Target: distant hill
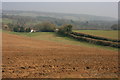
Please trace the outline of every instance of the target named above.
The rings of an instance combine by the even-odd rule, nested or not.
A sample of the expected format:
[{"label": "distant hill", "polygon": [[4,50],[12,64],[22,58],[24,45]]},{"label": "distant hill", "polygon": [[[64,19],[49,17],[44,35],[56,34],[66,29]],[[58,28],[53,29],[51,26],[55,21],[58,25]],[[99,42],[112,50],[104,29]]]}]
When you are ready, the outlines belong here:
[{"label": "distant hill", "polygon": [[108,30],[112,28],[110,27],[114,24],[117,24],[117,19],[109,17],[99,16],[90,15],[82,14],[74,14],[60,13],[56,13],[44,12],[28,11],[16,11],[8,10],[10,11],[3,10],[2,15],[3,13],[3,22],[15,22],[19,20],[20,22],[20,20],[26,22],[28,24],[36,24],[47,21],[51,22],[57,25],[58,26],[60,26],[64,24],[72,24],[74,26],[73,29],[99,29]]},{"label": "distant hill", "polygon": [[115,18],[102,16],[98,16],[83,14],[75,14],[63,13],[59,13],[45,12],[30,11],[16,11],[8,10],[10,11],[6,10],[8,11],[4,10],[3,9],[3,14],[7,14],[11,15],[9,14],[14,15],[29,16],[35,17],[38,16],[50,17],[62,19],[66,19],[71,20],[69,19],[73,20],[77,21],[75,20],[80,21],[114,21],[118,19]]}]

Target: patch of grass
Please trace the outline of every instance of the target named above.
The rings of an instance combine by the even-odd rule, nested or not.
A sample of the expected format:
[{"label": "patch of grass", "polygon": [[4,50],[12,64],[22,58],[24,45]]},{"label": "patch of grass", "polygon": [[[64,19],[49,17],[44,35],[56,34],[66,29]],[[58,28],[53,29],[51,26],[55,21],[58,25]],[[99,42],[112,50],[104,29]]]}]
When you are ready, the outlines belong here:
[{"label": "patch of grass", "polygon": [[12,23],[14,21],[12,19],[4,18],[3,17],[2,22],[7,24],[8,23]]},{"label": "patch of grass", "polygon": [[39,35],[39,33],[33,33],[21,32],[9,32],[10,34],[14,34],[23,36],[32,37]]},{"label": "patch of grass", "polygon": [[118,39],[118,30],[74,30],[75,32],[79,32],[92,35],[103,37],[113,39]]},{"label": "patch of grass", "polygon": [[0,32],[2,32],[2,29],[0,29]]},{"label": "patch of grass", "polygon": [[7,32],[11,34],[16,34],[17,35],[29,37],[40,40],[49,41],[61,43],[72,45],[85,46],[90,47],[94,47],[106,49],[111,50],[119,50],[117,48],[109,47],[102,46],[88,43],[87,42],[83,42],[70,38],[69,37],[56,35],[56,33],[52,32],[41,32],[31,33],[27,33],[13,32]]},{"label": "patch of grass", "polygon": [[2,23],[2,18],[0,18],[0,23]]}]

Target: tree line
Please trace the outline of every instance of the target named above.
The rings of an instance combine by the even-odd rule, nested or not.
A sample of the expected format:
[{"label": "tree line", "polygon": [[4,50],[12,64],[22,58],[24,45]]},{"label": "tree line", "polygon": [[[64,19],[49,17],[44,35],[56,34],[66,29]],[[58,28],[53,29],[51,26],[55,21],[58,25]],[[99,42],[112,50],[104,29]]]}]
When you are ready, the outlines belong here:
[{"label": "tree line", "polygon": [[[20,24],[26,24],[30,26],[32,25],[33,27],[33,23],[35,25],[39,23],[40,22],[44,22],[48,21],[57,26],[61,26],[67,23],[68,24],[72,24],[74,26],[73,29],[79,30],[77,29],[90,30],[88,29],[93,30],[100,30],[98,29],[103,30],[111,30],[111,29],[115,30],[117,28],[113,27],[110,27],[114,25],[112,24],[118,24],[116,22],[112,22],[102,21],[81,21],[73,20],[69,19],[71,20],[66,19],[62,19],[50,17],[45,16],[47,17],[41,16],[32,17],[30,16],[25,16],[13,15],[9,15],[3,14],[2,17],[4,23]],[[8,19],[8,21],[5,20]]]},{"label": "tree line", "polygon": [[29,25],[31,26],[24,24],[18,24],[20,23],[16,24],[9,23],[7,24],[2,24],[2,28],[3,30],[7,30],[15,32],[30,32],[31,30],[32,29],[37,31],[38,32],[54,32],[56,28],[57,28],[55,24],[48,22],[42,22],[44,23],[40,23],[35,25]]},{"label": "tree line", "polygon": [[[25,23],[21,24],[20,23],[14,24],[10,23],[6,24],[2,24],[2,28],[3,30],[7,30],[17,32],[30,32],[32,28],[33,29],[36,30],[38,32],[53,32],[56,30],[54,29],[59,29],[59,33],[67,32],[68,29],[68,31],[72,29],[70,28],[73,28],[73,25],[65,25],[65,24],[60,27],[59,27],[53,23],[49,22],[43,22],[35,25],[26,25]],[[111,29],[114,30],[120,30],[120,26],[116,24],[115,24],[111,26]]]}]

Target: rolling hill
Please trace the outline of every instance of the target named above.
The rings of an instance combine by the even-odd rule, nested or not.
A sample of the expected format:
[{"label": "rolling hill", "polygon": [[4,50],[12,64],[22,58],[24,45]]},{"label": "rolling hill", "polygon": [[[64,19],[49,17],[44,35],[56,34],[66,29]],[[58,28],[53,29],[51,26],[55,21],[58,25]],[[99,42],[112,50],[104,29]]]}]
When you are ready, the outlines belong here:
[{"label": "rolling hill", "polygon": [[43,22],[48,21],[57,25],[58,26],[60,26],[64,24],[72,24],[74,26],[73,29],[97,29],[106,30],[110,30],[112,25],[115,24],[117,24],[117,19],[109,17],[100,16],[96,16],[83,14],[73,14],[61,13],[57,13],[43,12],[27,11],[9,11],[3,10],[3,16],[2,14],[3,20],[3,22],[6,23],[10,23],[14,22],[14,23],[18,20],[20,20],[26,22],[26,24],[37,24]]},{"label": "rolling hill", "polygon": [[65,19],[79,21],[114,21],[118,20],[115,18],[102,16],[98,16],[85,14],[77,14],[63,13],[59,13],[45,12],[30,11],[14,11],[10,10],[12,11],[8,10],[10,11],[3,10],[3,14],[11,15],[15,15],[28,16],[36,17],[36,16],[51,17],[61,19]]}]

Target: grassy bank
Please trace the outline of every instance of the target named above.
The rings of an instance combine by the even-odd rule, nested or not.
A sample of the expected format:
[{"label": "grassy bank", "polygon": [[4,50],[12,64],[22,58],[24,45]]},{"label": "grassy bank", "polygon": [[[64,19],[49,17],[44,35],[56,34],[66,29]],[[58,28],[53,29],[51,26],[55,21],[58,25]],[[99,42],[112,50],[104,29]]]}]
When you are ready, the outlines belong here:
[{"label": "grassy bank", "polygon": [[[81,42],[74,39],[69,38],[64,36],[65,37],[57,35],[53,32],[43,32],[29,33],[25,33],[11,32],[7,32],[8,33],[17,35],[29,37],[40,40],[49,41],[62,43],[72,45],[84,46],[89,47],[94,47],[106,49],[111,50],[119,50],[117,48],[107,47],[98,45],[92,44],[85,42]],[[7,31],[3,31],[5,32]]]}]

